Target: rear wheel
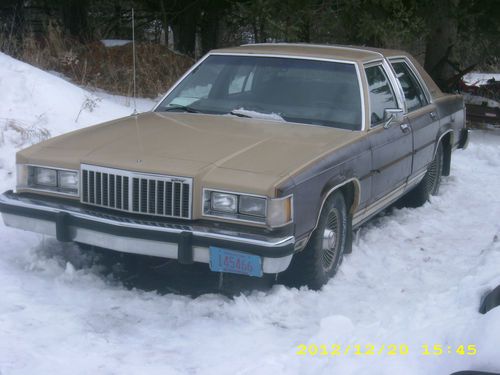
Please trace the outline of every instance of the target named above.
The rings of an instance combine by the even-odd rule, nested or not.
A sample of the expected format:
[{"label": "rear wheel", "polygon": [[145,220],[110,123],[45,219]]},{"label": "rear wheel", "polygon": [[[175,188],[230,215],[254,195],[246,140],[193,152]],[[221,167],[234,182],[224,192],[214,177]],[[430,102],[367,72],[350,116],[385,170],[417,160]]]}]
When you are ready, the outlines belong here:
[{"label": "rear wheel", "polygon": [[347,236],[347,210],[344,195],[340,192],[334,192],[327,200],[320,215],[317,228],[316,228],[304,250],[296,254],[288,271],[288,276],[290,283],[296,286],[301,285],[306,285],[313,289],[320,289],[330,278],[334,276],[342,260],[346,246]]},{"label": "rear wheel", "polygon": [[442,143],[439,144],[434,158],[430,164],[424,177],[420,183],[412,190],[407,195],[404,199],[404,205],[411,207],[418,207],[422,205],[427,201],[431,195],[437,195],[439,192],[440,183],[443,167],[443,150]]}]

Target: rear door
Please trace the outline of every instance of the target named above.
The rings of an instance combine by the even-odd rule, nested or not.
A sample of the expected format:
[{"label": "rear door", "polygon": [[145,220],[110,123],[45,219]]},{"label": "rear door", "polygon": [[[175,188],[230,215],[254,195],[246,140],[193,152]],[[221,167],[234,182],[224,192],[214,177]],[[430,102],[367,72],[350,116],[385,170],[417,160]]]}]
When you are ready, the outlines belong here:
[{"label": "rear door", "polygon": [[430,96],[426,94],[424,85],[410,62],[405,58],[395,58],[389,60],[402,88],[404,94],[407,116],[413,132],[414,152],[412,171],[412,177],[418,177],[425,173],[428,165],[433,159],[434,148],[439,127],[439,120],[435,104],[430,102]]},{"label": "rear door", "polygon": [[406,182],[411,172],[413,147],[412,142],[411,128],[404,116],[392,122],[389,128],[384,127],[385,122],[384,113],[385,109],[403,109],[402,95],[397,95],[395,88],[397,84],[387,63],[381,61],[365,65],[365,71],[368,85],[369,97],[370,125],[369,136],[372,154],[372,188],[371,201],[383,205],[397,197],[403,190]]}]

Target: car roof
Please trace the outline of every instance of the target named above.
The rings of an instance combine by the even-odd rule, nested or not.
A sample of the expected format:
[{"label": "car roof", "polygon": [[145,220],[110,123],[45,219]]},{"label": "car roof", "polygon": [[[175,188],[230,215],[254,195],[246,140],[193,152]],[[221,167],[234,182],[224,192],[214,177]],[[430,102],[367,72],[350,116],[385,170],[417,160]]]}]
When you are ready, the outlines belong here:
[{"label": "car roof", "polygon": [[443,95],[439,88],[429,75],[413,56],[406,52],[401,50],[397,50],[367,47],[345,45],[329,45],[298,43],[262,43],[260,44],[248,44],[236,47],[227,48],[212,50],[211,53],[245,54],[266,55],[293,57],[315,58],[359,63],[363,64],[371,61],[375,61],[384,58],[405,57],[413,64],[426,84],[433,99]]},{"label": "car roof", "polygon": [[403,51],[365,47],[334,45],[328,45],[293,43],[263,43],[261,44],[249,44],[236,47],[219,49],[211,51],[213,53],[234,53],[257,54],[267,54],[289,56],[294,56],[340,60],[362,62],[367,62],[385,57],[396,56],[409,56]]}]

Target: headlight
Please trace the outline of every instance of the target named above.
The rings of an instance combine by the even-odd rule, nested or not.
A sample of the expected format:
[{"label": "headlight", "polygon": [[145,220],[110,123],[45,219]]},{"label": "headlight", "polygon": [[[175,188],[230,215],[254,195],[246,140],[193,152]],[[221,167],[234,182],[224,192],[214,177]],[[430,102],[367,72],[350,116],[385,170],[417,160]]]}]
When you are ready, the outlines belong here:
[{"label": "headlight", "polygon": [[237,213],[238,202],[238,198],[236,195],[232,194],[216,192],[212,192],[211,197],[211,208],[216,211],[220,211],[233,213]]},{"label": "headlight", "polygon": [[33,167],[33,185],[45,186],[50,187],[57,187],[57,171],[53,169],[44,168],[38,167]]},{"label": "headlight", "polygon": [[261,196],[247,194],[218,191],[214,191],[205,189],[203,196],[203,214],[206,216],[218,217],[238,221],[251,222],[261,224],[267,224],[270,228],[275,228],[283,226],[293,221],[293,198],[291,195],[286,197],[273,199]]},{"label": "headlight", "polygon": [[243,195],[241,194],[239,202],[239,211],[241,214],[245,214],[264,217],[266,216],[266,199],[258,197]]},{"label": "headlight", "polygon": [[79,172],[77,171],[65,170],[27,165],[17,165],[17,189],[27,189],[48,191],[62,194],[78,196],[79,190]]},{"label": "headlight", "polygon": [[68,171],[58,171],[58,181],[59,187],[67,189],[78,189],[79,181],[78,176],[78,172]]}]

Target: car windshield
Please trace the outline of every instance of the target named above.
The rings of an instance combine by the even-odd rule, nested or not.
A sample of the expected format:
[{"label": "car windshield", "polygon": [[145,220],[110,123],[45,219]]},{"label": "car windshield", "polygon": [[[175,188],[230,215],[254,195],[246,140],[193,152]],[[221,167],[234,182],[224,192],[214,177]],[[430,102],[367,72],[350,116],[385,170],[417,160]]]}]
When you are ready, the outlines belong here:
[{"label": "car windshield", "polygon": [[155,111],[192,112],[232,115],[242,117],[252,117],[307,124],[321,125],[352,130],[361,130],[361,96],[355,63],[346,63],[293,58],[226,55],[210,55],[185,78],[175,88],[159,105]]}]

